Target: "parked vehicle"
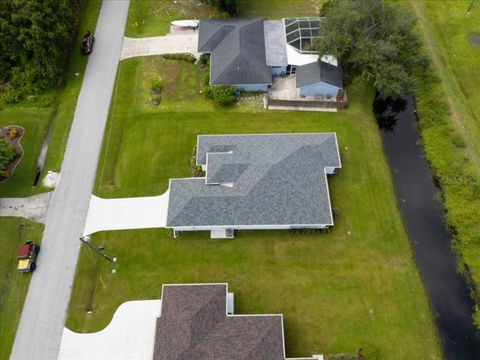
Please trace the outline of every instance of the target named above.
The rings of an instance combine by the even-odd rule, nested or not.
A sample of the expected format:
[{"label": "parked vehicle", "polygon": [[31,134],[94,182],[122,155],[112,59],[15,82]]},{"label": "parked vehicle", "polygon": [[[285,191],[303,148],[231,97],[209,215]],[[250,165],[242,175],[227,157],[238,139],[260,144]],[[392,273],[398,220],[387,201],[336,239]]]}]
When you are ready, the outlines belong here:
[{"label": "parked vehicle", "polygon": [[95,40],[94,36],[93,35],[90,31],[87,31],[83,37],[81,51],[83,55],[89,55],[93,51],[93,47]]},{"label": "parked vehicle", "polygon": [[40,251],[40,246],[36,244],[32,241],[27,241],[17,249],[17,255],[18,263],[17,270],[22,273],[27,272],[33,272],[36,268],[36,261],[38,254]]}]

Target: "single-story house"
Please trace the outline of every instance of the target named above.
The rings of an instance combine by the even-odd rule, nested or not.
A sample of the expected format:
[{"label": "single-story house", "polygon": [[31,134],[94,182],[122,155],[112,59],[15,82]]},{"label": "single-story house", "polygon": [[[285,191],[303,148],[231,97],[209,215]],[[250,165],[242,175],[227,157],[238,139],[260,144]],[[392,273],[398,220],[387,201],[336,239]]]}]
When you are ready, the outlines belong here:
[{"label": "single-story house", "polygon": [[[228,292],[228,284],[194,284],[190,285],[163,285],[162,296],[161,314],[157,321],[153,360],[163,360],[216,359],[220,360],[243,359],[286,360],[283,320],[282,314],[260,315],[233,315],[233,294]],[[322,360],[323,355],[315,355],[309,359]]]},{"label": "single-story house", "polygon": [[[109,324],[103,330],[93,333],[76,333],[64,328],[58,359],[63,360],[133,359],[138,360],[241,360],[245,359],[278,360],[286,360],[283,318],[282,314],[234,314],[234,294],[228,291],[228,283],[217,283],[213,284],[166,284],[162,286],[162,299],[129,301],[120,305]],[[308,358],[302,356],[303,360],[323,360],[323,355],[314,355]]]},{"label": "single-story house", "polygon": [[191,231],[204,230],[211,231],[211,238],[224,238],[233,237],[234,230],[311,228],[321,229],[334,225],[328,187],[327,175],[342,167],[335,133],[305,133],[301,134],[213,135],[198,135],[196,162],[206,172],[205,177],[170,179],[167,219],[166,227],[178,231]]},{"label": "single-story house", "polygon": [[[275,76],[294,75],[298,67],[318,62],[319,58],[313,48],[313,41],[320,36],[320,26],[321,18],[296,18],[279,20],[253,19],[210,19],[200,20],[199,27],[198,52],[202,54],[210,54],[210,86],[230,85],[241,91],[267,91]],[[323,56],[322,61],[336,67],[337,71],[341,74],[337,61],[333,56]],[[308,67],[303,69],[304,73],[315,69]],[[317,92],[321,90],[321,87],[317,87]],[[323,97],[327,94],[318,94]]]}]

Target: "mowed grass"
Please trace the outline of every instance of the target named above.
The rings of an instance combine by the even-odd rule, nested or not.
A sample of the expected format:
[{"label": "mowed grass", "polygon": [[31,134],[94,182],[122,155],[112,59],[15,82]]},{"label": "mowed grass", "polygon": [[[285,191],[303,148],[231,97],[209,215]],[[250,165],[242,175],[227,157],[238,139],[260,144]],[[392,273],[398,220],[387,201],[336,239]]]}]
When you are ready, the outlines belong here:
[{"label": "mowed grass", "polygon": [[[412,251],[396,206],[392,182],[376,123],[370,111],[374,93],[366,83],[356,82],[347,89],[351,103],[347,110],[335,113],[281,112],[260,110],[241,105],[230,109],[212,109],[212,105],[186,83],[173,83],[169,77],[184,73],[195,74],[195,65],[176,62],[177,70],[158,65],[163,61],[150,58],[122,62],[97,175],[95,194],[104,197],[160,195],[167,189],[169,178],[190,176],[190,161],[197,134],[230,133],[279,133],[335,131],[338,137],[343,166],[338,175],[329,177],[332,204],[338,214],[333,231],[328,234],[301,235],[285,231],[243,231],[233,240],[211,241],[206,233],[190,233],[173,240],[168,231],[160,229],[106,232],[93,235],[93,242],[105,248],[105,254],[117,257],[116,273],[112,274],[112,265],[82,247],[66,325],[74,331],[91,332],[105,328],[120,304],[130,300],[159,298],[163,283],[228,282],[236,297],[235,313],[284,313],[287,356],[310,355],[314,353],[355,353],[360,347],[368,345],[378,349],[382,359],[441,359],[437,336],[424,289],[412,258]],[[150,74],[157,74],[165,80],[163,95],[167,107],[170,98],[184,98],[185,112],[171,111],[148,103]]]},{"label": "mowed grass", "polygon": [[21,142],[25,152],[24,156],[12,176],[7,182],[0,184],[0,197],[24,197],[47,191],[49,191],[40,184],[34,188],[33,184],[35,179],[38,159],[42,144],[50,128],[51,134],[45,165],[41,177],[42,178],[46,175],[48,170],[59,172],[61,166],[70,128],[73,118],[78,95],[83,81],[83,77],[88,58],[80,54],[81,41],[86,28],[94,31],[101,4],[101,0],[89,0],[85,3],[81,16],[78,33],[74,43],[70,61],[66,71],[64,85],[50,94],[53,98],[52,104],[44,107],[33,106],[28,103],[22,103],[12,106],[0,104],[0,127],[11,125],[22,125],[26,130]]},{"label": "mowed grass", "polygon": [[240,5],[239,10],[239,17],[265,17],[269,19],[280,19],[290,17],[294,17],[319,16],[320,11],[322,4],[326,1],[322,0],[296,0],[292,1],[286,0],[243,0]]},{"label": "mowed grass", "polygon": [[[16,271],[17,262],[16,253],[18,246],[29,239],[39,243],[41,242],[43,230],[43,225],[37,224],[21,218],[4,218],[0,217],[0,360],[5,360],[9,357],[23,306],[24,300],[27,292],[31,274],[23,274]],[[20,230],[22,225],[24,228],[23,232]]]},{"label": "mowed grass", "polygon": [[474,34],[480,36],[479,20],[480,16],[480,5],[476,1],[471,8],[471,13],[467,13],[471,0],[447,1],[424,0],[411,2],[413,8],[419,18],[420,28],[427,48],[444,86],[446,98],[449,102],[452,123],[462,136],[465,143],[464,153],[469,159],[480,177],[480,102],[478,98],[480,91],[480,48],[469,42],[469,35]]},{"label": "mowed grass", "polygon": [[125,36],[130,37],[139,37],[160,36],[168,33],[171,21],[185,19],[201,19],[221,16],[220,12],[215,8],[207,5],[198,0],[142,0],[132,2],[130,6],[126,25]]}]

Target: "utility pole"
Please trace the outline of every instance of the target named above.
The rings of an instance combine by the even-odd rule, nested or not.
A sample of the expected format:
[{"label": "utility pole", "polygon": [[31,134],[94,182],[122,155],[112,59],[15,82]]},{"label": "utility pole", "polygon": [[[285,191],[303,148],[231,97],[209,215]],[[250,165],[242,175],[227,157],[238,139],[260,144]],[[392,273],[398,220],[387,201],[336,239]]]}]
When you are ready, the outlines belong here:
[{"label": "utility pole", "polygon": [[107,260],[107,261],[115,263],[116,262],[116,258],[112,258],[103,253],[103,251],[91,243],[91,240],[89,236],[82,236],[84,237],[80,237],[80,241],[87,245],[89,248],[93,250],[98,254]]}]

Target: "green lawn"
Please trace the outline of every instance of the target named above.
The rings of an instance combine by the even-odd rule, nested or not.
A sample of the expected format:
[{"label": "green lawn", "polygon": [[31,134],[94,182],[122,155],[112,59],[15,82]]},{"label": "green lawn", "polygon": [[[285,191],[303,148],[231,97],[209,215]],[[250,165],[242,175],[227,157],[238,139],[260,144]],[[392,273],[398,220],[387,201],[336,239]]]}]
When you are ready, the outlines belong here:
[{"label": "green lawn", "polygon": [[53,102],[45,107],[36,107],[26,103],[22,103],[12,106],[0,104],[0,127],[16,124],[24,127],[26,131],[21,143],[25,152],[24,157],[16,169],[13,175],[6,183],[0,184],[0,197],[23,197],[47,191],[43,186],[32,187],[35,178],[37,161],[41,146],[50,126],[51,128],[51,137],[42,179],[49,170],[60,172],[61,165],[76,104],[88,58],[80,54],[80,47],[83,34],[86,29],[94,30],[100,9],[101,0],[88,0],[83,10],[78,34],[74,46],[71,59],[66,74],[64,85],[47,96],[53,96]]},{"label": "green lawn", "polygon": [[[467,40],[470,34],[480,34],[478,23],[480,15],[480,3],[475,2],[469,15],[466,11],[471,1],[413,1],[409,3],[419,19],[419,29],[424,41],[426,50],[430,56],[433,64],[432,73],[421,82],[420,91],[417,97],[417,108],[420,119],[423,142],[427,157],[443,190],[444,203],[447,225],[453,230],[454,246],[458,254],[460,267],[475,283],[477,304],[480,304],[480,223],[479,219],[480,209],[480,102],[477,95],[480,90],[480,48],[475,47]],[[480,312],[477,308],[476,321],[480,327]]]},{"label": "green lawn", "polygon": [[[211,241],[206,233],[183,234],[178,240],[173,240],[165,229],[107,232],[93,235],[93,242],[105,247],[106,254],[118,257],[117,273],[111,274],[112,266],[82,248],[68,314],[67,326],[75,331],[89,332],[99,330],[107,325],[118,306],[127,300],[159,298],[162,283],[201,282],[227,282],[236,293],[236,313],[284,313],[286,345],[288,356],[310,355],[314,353],[355,353],[359,347],[369,345],[377,348],[383,358],[402,359],[441,359],[439,345],[424,289],[412,258],[412,251],[396,206],[391,177],[383,152],[378,129],[370,110],[373,98],[373,90],[363,82],[358,82],[348,88],[350,107],[338,113],[280,112],[261,110],[250,104],[227,109],[215,109],[190,82],[200,80],[204,71],[191,64],[150,57],[125,61],[121,64],[97,175],[95,194],[105,197],[139,196],[161,194],[167,189],[169,177],[190,176],[190,158],[197,134],[337,131],[344,168],[329,181],[333,206],[339,214],[333,231],[329,234],[301,235],[283,231],[242,232],[232,241]],[[163,102],[159,107],[149,103],[149,82],[153,75],[164,79]],[[178,100],[185,111],[175,105]]]},{"label": "green lawn", "polygon": [[[0,323],[0,360],[8,360],[23,306],[24,300],[27,292],[31,274],[21,274],[16,271],[17,261],[16,256],[16,252],[19,245],[28,240],[32,240],[38,243],[42,240],[43,225],[37,224],[21,218],[4,218],[0,217]],[[20,230],[23,224],[23,232]]]},{"label": "green lawn", "polygon": [[292,17],[319,16],[320,9],[324,0],[297,0],[293,1],[285,0],[242,0],[239,10],[239,16],[244,17],[265,17],[271,19],[281,19],[287,17]]},{"label": "green lawn", "polygon": [[131,2],[126,25],[125,36],[132,37],[139,37],[158,36],[165,35],[169,30],[170,22],[179,19],[200,19],[220,16],[220,12],[213,8],[200,2],[199,0],[142,0],[138,1],[136,0]]}]

